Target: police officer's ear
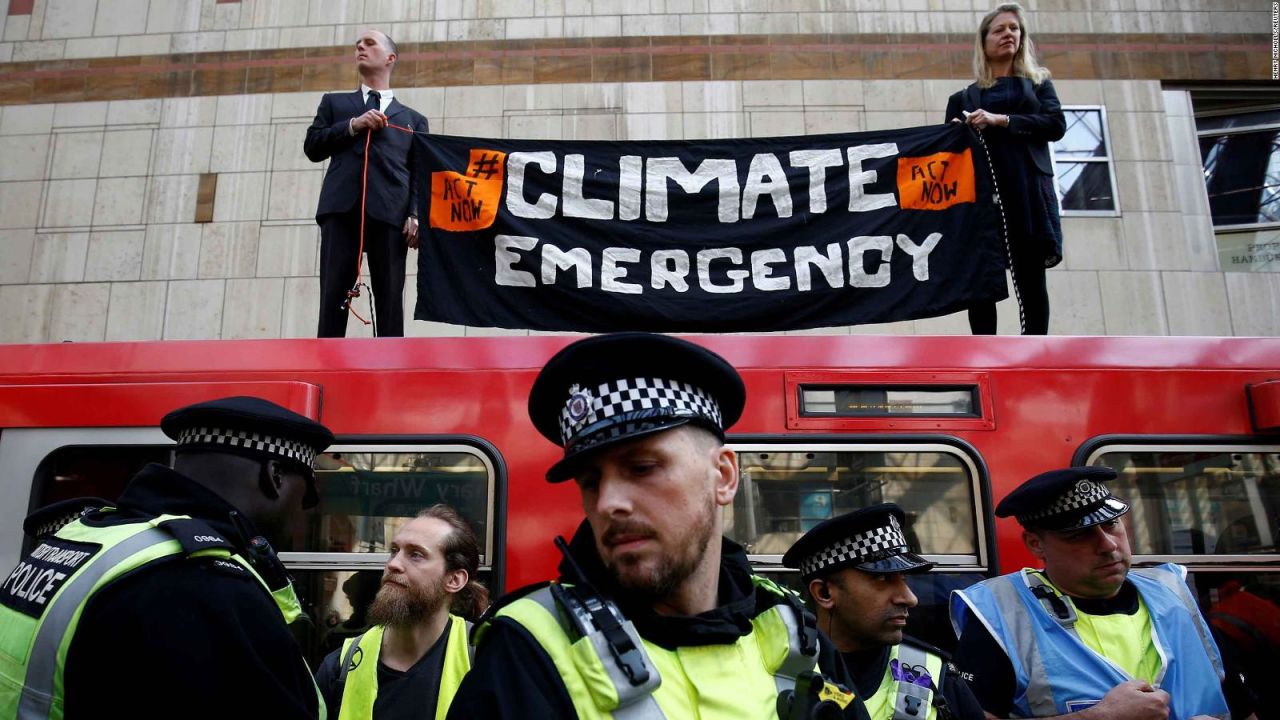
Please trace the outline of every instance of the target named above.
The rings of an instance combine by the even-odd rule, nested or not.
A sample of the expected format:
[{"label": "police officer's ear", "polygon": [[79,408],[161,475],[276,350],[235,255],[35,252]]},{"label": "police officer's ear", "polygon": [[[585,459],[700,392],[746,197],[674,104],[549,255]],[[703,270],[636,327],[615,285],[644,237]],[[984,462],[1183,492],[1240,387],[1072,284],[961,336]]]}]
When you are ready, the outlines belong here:
[{"label": "police officer's ear", "polygon": [[1043,560],[1045,554],[1044,545],[1044,538],[1042,532],[1023,529],[1022,539],[1029,552],[1039,559]]},{"label": "police officer's ear", "polygon": [[816,603],[823,608],[830,609],[834,604],[834,600],[831,595],[830,590],[830,585],[825,579],[819,578],[815,578],[809,581],[808,588],[811,595]]},{"label": "police officer's ear", "polygon": [[259,480],[260,489],[268,499],[275,500],[280,497],[280,490],[284,482],[282,465],[279,461],[270,460],[262,463]]}]

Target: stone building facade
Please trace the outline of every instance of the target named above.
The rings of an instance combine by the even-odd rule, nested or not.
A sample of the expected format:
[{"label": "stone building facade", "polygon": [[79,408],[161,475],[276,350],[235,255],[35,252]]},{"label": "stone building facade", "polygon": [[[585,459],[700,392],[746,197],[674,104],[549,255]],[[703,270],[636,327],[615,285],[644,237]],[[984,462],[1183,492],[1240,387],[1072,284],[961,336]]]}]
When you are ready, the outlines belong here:
[{"label": "stone building facade", "polygon": [[[392,83],[398,99],[426,114],[434,132],[478,136],[625,140],[800,135],[941,123],[947,95],[969,83],[974,29],[989,4],[979,0],[8,0],[0,31],[0,343],[315,336],[319,236],[313,217],[324,169],[303,157],[302,139],[323,92],[354,89],[357,82],[350,48],[361,28],[378,27],[396,39],[402,54]],[[1280,262],[1234,262],[1278,237],[1261,221],[1244,234],[1215,233],[1201,152],[1205,134],[1196,117],[1228,87],[1263,104],[1280,100],[1268,87],[1272,73],[1270,5],[1250,0],[1027,0],[1030,28],[1065,105],[1097,133],[1104,152],[1090,156],[1110,181],[1112,208],[1065,216],[1066,262],[1049,273],[1053,334],[1280,335]],[[928,320],[812,332],[967,333],[963,314]],[[412,321],[408,335],[481,335],[513,332]],[[1012,299],[1001,304],[1002,333],[1017,332]],[[353,320],[349,336],[369,333]],[[410,280],[405,303],[416,301]]]}]

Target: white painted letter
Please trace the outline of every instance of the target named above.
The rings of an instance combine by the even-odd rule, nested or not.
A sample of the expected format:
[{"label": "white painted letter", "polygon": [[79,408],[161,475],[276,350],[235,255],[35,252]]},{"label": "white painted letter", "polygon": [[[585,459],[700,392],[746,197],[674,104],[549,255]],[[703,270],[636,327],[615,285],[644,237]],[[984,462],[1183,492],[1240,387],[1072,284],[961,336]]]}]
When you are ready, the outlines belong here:
[{"label": "white painted letter", "polygon": [[637,263],[640,259],[640,251],[635,248],[610,247],[604,250],[602,254],[601,281],[601,290],[625,294],[640,294],[644,291],[641,285],[634,283],[622,282],[621,279],[627,277],[627,268],[619,267],[618,263]]},{"label": "white painted letter", "polygon": [[[886,287],[890,281],[890,261],[893,249],[893,239],[888,236],[857,236],[848,241],[849,253],[848,259],[850,287]],[[868,251],[877,251],[880,255],[878,267],[874,274],[866,274],[864,255]]]},{"label": "white painted letter", "polygon": [[690,262],[687,252],[680,250],[660,250],[654,252],[651,257],[651,286],[655,289],[661,289],[668,285],[678,292],[683,293],[688,291],[688,284],[686,278],[690,271]]},{"label": "white painted letter", "polygon": [[592,276],[592,264],[589,252],[583,248],[575,248],[565,251],[550,243],[544,243],[542,249],[541,279],[542,285],[555,285],[558,270],[574,270],[578,289],[590,287]]},{"label": "white painted letter", "polygon": [[507,161],[508,174],[506,202],[509,212],[518,217],[533,219],[547,219],[554,216],[557,204],[555,196],[545,193],[540,195],[536,203],[531,204],[524,198],[524,174],[526,165],[531,163],[536,165],[544,172],[548,174],[556,172],[557,164],[554,154],[548,150],[540,152],[514,152],[509,155]]},{"label": "white painted letter", "polygon": [[665,222],[668,218],[667,182],[672,179],[688,194],[696,194],[710,182],[716,181],[719,188],[718,219],[723,223],[734,223],[740,218],[738,205],[740,192],[735,161],[730,159],[704,159],[695,172],[689,172],[678,157],[650,158],[646,166],[646,185],[645,202],[647,219],[656,222]]},{"label": "white painted letter", "polygon": [[844,286],[844,257],[839,243],[828,243],[825,256],[811,246],[797,246],[794,252],[795,273],[797,280],[797,290],[802,291],[809,291],[811,287],[810,270],[811,266],[817,267],[821,272],[831,288],[840,288]]},{"label": "white painted letter", "polygon": [[725,248],[701,250],[697,254],[697,272],[700,286],[704,290],[711,293],[725,294],[738,293],[743,290],[743,281],[750,273],[745,269],[727,270],[726,275],[731,283],[727,285],[716,285],[711,282],[710,273],[710,265],[713,260],[722,259],[729,260],[736,265],[741,265],[743,261],[742,251],[737,248]]},{"label": "white painted letter", "polygon": [[744,219],[750,219],[754,217],[758,200],[761,195],[767,194],[771,197],[777,216],[781,218],[792,217],[792,201],[786,175],[776,155],[769,153],[760,153],[753,157],[747,173],[746,184],[743,191],[742,214]]},{"label": "white painted letter", "polygon": [[786,262],[786,254],[780,249],[769,249],[753,252],[751,256],[752,278],[754,287],[764,291],[789,290],[792,281],[787,277],[777,277],[773,275],[771,265],[778,264]]},{"label": "white painted letter", "polygon": [[565,156],[563,184],[563,216],[568,217],[613,220],[614,206],[611,201],[602,199],[588,199],[583,196],[583,184],[585,169],[584,155],[579,154],[570,154]]},{"label": "white painted letter", "polygon": [[620,220],[637,220],[640,216],[642,181],[643,160],[640,156],[628,155],[619,158],[619,201],[618,212]]},{"label": "white painted letter", "polygon": [[515,265],[521,261],[521,255],[515,251],[520,250],[526,251],[531,250],[537,245],[538,239],[531,237],[499,234],[494,236],[495,248],[495,283],[500,286],[521,287],[536,287],[536,279],[532,273],[516,269]]},{"label": "white painted letter", "polygon": [[931,252],[936,246],[942,237],[941,233],[930,233],[922,245],[916,245],[905,234],[898,234],[896,238],[896,244],[913,258],[913,275],[917,281],[927,281],[929,277],[929,268],[928,259]]},{"label": "white painted letter", "polygon": [[793,167],[805,167],[809,169],[809,208],[811,213],[816,214],[826,213],[827,207],[827,197],[825,188],[826,176],[826,168],[842,166],[844,161],[838,149],[824,149],[822,150],[799,150],[790,152],[790,162]]},{"label": "white painted letter", "polygon": [[862,161],[871,158],[888,157],[898,154],[897,143],[886,143],[851,147],[847,149],[848,160],[849,212],[867,211],[885,207],[894,207],[897,203],[893,193],[869,195],[865,193],[865,186],[877,181],[877,173],[873,171],[862,171]]}]

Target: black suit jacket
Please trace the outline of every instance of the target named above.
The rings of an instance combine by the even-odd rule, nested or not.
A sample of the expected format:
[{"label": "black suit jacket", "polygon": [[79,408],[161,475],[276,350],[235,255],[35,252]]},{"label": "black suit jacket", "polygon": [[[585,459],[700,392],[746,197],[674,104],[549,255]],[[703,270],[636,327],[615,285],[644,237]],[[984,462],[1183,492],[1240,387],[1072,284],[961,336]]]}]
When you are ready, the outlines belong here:
[{"label": "black suit jacket", "polygon": [[[1024,89],[1024,101],[1020,107],[1006,113],[1010,119],[1007,130],[1010,136],[1023,140],[1020,144],[1027,148],[1029,163],[1042,174],[1052,176],[1053,172],[1048,143],[1061,139],[1065,132],[1065,117],[1051,80],[1047,79],[1035,86],[1030,79],[1019,77]],[[980,90],[975,83],[949,97],[945,120],[963,119],[962,111],[972,112],[980,108]]]},{"label": "black suit jacket", "polygon": [[[350,93],[329,93],[322,97],[315,119],[307,131],[304,147],[305,155],[314,162],[330,159],[319,199],[316,216],[347,212],[359,205],[366,133],[349,136],[348,121],[366,112],[362,92],[357,90]],[[419,193],[427,187],[419,177],[425,167],[413,134],[388,127],[375,131],[369,149],[366,213],[376,220],[400,228],[409,214],[416,214],[420,200]],[[422,115],[393,98],[386,111],[389,123],[423,132],[428,131],[428,122]]]}]

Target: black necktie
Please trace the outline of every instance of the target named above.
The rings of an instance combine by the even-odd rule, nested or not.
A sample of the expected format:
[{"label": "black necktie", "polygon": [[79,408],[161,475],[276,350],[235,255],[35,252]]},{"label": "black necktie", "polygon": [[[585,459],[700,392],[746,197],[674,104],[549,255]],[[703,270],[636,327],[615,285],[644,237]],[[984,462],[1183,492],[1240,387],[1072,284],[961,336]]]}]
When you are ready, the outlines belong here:
[{"label": "black necktie", "polygon": [[369,90],[365,106],[367,110],[380,110],[380,95],[379,91]]}]

